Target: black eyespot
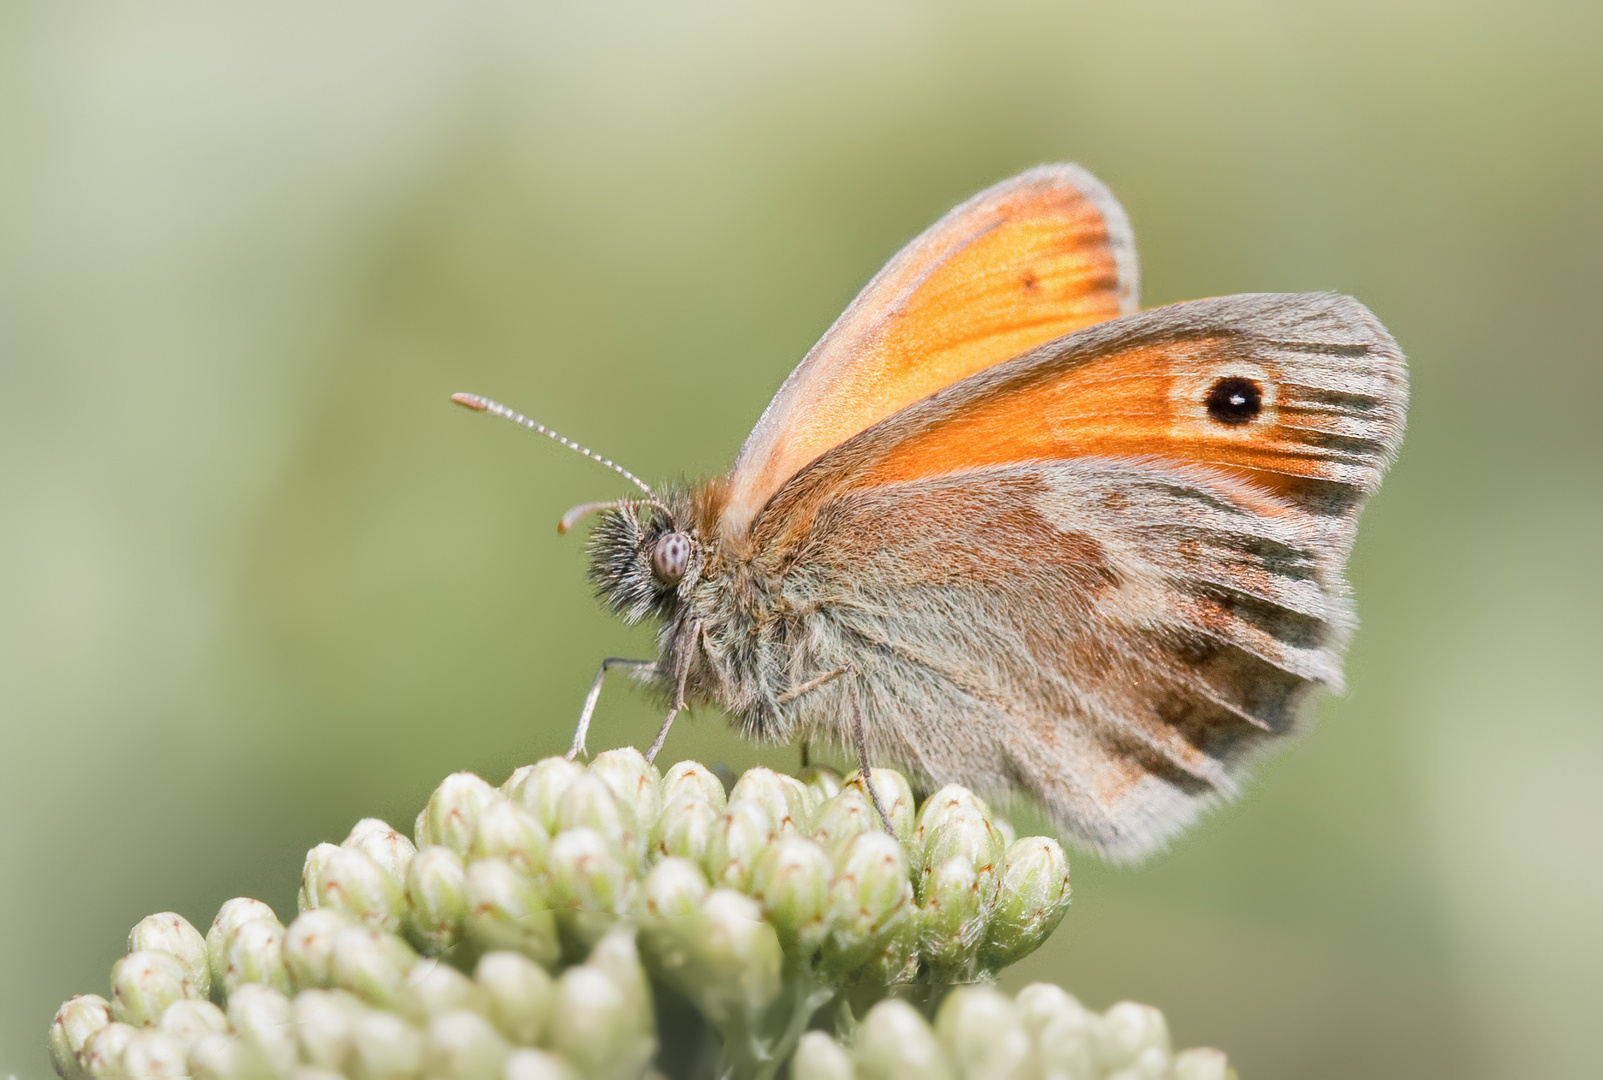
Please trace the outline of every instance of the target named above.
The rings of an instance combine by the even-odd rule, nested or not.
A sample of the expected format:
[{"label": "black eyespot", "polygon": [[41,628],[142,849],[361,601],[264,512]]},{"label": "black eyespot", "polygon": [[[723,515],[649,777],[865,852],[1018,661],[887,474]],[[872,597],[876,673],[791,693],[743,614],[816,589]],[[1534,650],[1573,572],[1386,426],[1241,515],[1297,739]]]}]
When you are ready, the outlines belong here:
[{"label": "black eyespot", "polygon": [[1232,376],[1219,379],[1209,391],[1205,400],[1210,417],[1220,423],[1231,426],[1245,424],[1256,418],[1262,411],[1263,394],[1261,386],[1255,381],[1246,377]]},{"label": "black eyespot", "polygon": [[687,533],[675,531],[663,535],[656,544],[651,557],[654,576],[665,585],[676,585],[684,576],[688,568],[692,552],[692,543]]}]

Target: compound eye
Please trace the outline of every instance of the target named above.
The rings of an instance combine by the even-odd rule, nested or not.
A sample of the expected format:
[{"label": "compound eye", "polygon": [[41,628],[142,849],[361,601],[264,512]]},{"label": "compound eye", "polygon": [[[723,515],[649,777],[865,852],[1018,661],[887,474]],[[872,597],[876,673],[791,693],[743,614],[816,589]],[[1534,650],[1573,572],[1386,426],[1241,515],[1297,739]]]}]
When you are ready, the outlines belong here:
[{"label": "compound eye", "polygon": [[683,578],[688,568],[692,551],[692,543],[687,533],[675,531],[665,534],[657,543],[652,555],[652,566],[655,577],[665,585],[675,585]]}]

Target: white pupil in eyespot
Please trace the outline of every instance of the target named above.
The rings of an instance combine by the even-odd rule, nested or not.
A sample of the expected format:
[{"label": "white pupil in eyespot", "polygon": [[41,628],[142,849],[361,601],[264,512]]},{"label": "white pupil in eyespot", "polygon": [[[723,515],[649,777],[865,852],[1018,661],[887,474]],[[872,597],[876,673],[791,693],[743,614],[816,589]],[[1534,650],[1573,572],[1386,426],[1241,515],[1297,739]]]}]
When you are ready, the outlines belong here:
[{"label": "white pupil in eyespot", "polygon": [[665,535],[659,540],[653,552],[652,561],[655,576],[665,584],[675,584],[682,579],[688,567],[691,553],[691,544],[688,536],[681,532],[673,532]]}]

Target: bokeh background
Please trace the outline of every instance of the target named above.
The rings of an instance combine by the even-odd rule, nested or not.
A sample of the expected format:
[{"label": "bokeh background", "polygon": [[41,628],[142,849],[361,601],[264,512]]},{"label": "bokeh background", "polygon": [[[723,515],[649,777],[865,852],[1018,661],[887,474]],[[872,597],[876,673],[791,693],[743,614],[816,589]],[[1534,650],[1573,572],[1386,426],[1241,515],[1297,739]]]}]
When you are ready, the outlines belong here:
[{"label": "bokeh background", "polygon": [[[1148,305],[1236,291],[1343,290],[1371,305],[1412,357],[1414,404],[1402,460],[1366,515],[1351,569],[1362,617],[1346,697],[1323,702],[1318,730],[1232,808],[1141,872],[1075,860],[1076,904],[1060,933],[1010,978],[1059,980],[1096,1008],[1129,997],[1164,1007],[1180,1043],[1224,1046],[1247,1077],[1595,1077],[1603,953],[1603,728],[1598,701],[1603,512],[1599,291],[1603,289],[1603,6],[1549,3],[644,3],[11,3],[0,14],[0,1075],[47,1076],[43,1028],[63,997],[103,987],[126,928],[147,912],[175,908],[203,927],[226,897],[252,893],[289,914],[303,851],[373,812],[405,827],[438,778],[465,767],[498,782],[516,765],[560,749],[597,658],[649,648],[591,602],[578,539],[554,533],[560,511],[618,487],[584,459],[445,402],[463,388],[503,397],[652,478],[719,471],[789,368],[886,256],[955,201],[1031,163],[1077,159],[1111,184],[1137,228]],[[744,746],[714,714],[678,726],[667,756],[793,766],[795,751]],[[622,684],[604,698],[593,747],[646,740],[656,714]]]}]

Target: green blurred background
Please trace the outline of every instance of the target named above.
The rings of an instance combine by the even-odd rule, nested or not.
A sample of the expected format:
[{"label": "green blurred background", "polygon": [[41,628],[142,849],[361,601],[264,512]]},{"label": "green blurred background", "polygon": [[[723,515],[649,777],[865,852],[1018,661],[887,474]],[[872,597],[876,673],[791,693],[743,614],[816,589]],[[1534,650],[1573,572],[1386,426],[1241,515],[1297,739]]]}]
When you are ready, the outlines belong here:
[{"label": "green blurred background", "polygon": [[[647,650],[649,637],[606,618],[587,594],[579,539],[554,533],[562,509],[620,489],[584,459],[447,404],[456,389],[498,395],[655,479],[719,471],[791,365],[899,243],[971,192],[1038,161],[1078,160],[1113,187],[1135,222],[1149,305],[1236,291],[1346,290],[1370,304],[1410,353],[1415,397],[1403,458],[1365,517],[1351,571],[1362,616],[1346,697],[1322,703],[1318,731],[1232,808],[1141,872],[1075,861],[1076,906],[1054,940],[1010,977],[1059,980],[1096,1008],[1128,996],[1165,1008],[1180,1043],[1224,1046],[1247,1077],[1595,1077],[1603,952],[1603,735],[1598,700],[1603,367],[1596,339],[1603,266],[1603,6],[1532,3],[722,4],[12,3],[0,9],[0,1071],[47,1076],[43,1029],[60,999],[104,987],[126,928],[147,912],[173,908],[203,927],[224,898],[252,893],[289,916],[303,851],[375,812],[404,827],[440,776],[465,767],[498,782],[516,765],[560,749],[598,657]],[[677,727],[667,756],[791,766],[795,751],[746,747],[712,714]],[[592,746],[643,742],[656,714],[622,684],[604,700]]]}]

